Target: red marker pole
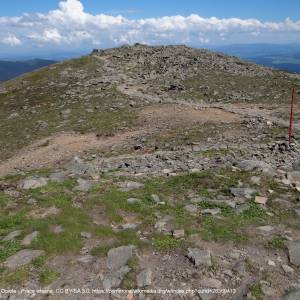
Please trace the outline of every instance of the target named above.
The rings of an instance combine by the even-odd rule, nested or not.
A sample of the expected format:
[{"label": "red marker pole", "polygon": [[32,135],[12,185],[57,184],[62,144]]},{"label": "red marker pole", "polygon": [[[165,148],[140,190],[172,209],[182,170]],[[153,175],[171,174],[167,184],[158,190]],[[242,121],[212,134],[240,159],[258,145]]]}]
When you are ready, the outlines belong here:
[{"label": "red marker pole", "polygon": [[295,85],[294,85],[292,89],[292,96],[291,105],[290,118],[289,135],[289,140],[288,138],[289,144],[291,144],[293,133],[293,125],[294,111],[295,95],[296,94]]}]

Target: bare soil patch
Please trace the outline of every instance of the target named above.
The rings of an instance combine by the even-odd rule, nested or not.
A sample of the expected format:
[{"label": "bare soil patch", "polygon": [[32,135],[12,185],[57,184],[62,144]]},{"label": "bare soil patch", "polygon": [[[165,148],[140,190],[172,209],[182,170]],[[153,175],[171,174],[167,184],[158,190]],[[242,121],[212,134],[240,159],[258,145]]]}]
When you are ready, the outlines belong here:
[{"label": "bare soil patch", "polygon": [[220,109],[214,108],[197,109],[186,107],[181,107],[173,105],[167,105],[163,106],[154,106],[144,109],[141,113],[138,120],[146,125],[164,124],[163,123],[171,125],[174,124],[176,125],[184,123],[186,124],[191,123],[221,122],[226,123],[231,123],[238,122],[240,119],[239,115]]},{"label": "bare soil patch", "polygon": [[57,163],[62,163],[68,159],[85,151],[89,151],[95,149],[107,148],[116,145],[120,145],[128,142],[135,137],[149,133],[154,129],[158,127],[164,127],[169,128],[187,124],[213,122],[234,123],[240,120],[239,116],[233,113],[227,112],[221,109],[211,108],[201,110],[187,107],[171,105],[158,105],[145,108],[140,112],[138,121],[139,127],[136,131],[130,131],[118,134],[112,137],[104,137],[98,138],[94,133],[82,134],[69,132],[69,133],[64,132],[37,141],[31,145],[22,149],[11,158],[0,164],[0,177],[1,177],[18,170],[35,169],[49,167]]}]

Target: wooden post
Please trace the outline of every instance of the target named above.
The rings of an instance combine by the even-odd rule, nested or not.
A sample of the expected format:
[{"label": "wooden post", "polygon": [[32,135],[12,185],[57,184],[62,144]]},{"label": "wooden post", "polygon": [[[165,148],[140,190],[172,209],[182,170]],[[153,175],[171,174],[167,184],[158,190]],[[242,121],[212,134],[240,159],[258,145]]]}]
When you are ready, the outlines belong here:
[{"label": "wooden post", "polygon": [[293,130],[294,114],[294,108],[296,92],[295,85],[293,85],[292,92],[291,106],[290,115],[290,122],[289,131],[289,135],[288,139],[290,145],[291,144],[293,135]]}]

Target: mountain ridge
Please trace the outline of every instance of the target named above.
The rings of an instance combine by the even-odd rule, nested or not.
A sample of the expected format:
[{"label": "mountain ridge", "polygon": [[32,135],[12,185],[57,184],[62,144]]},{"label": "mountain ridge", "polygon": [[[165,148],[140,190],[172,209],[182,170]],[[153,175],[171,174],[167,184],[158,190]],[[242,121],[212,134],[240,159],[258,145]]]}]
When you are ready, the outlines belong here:
[{"label": "mountain ridge", "polygon": [[[149,46],[136,44],[112,49],[97,49],[87,56],[54,64],[0,84],[0,287],[20,289],[25,287],[32,290],[45,286],[53,291],[80,287],[87,291],[121,288],[128,291],[125,297],[132,298],[131,290],[148,288],[173,291],[175,286],[188,292],[206,288],[231,290],[237,294],[207,295],[218,300],[251,297],[281,299],[300,292],[295,287],[299,277],[300,247],[299,241],[300,156],[299,141],[300,133],[299,110],[295,109],[292,142],[287,141],[291,94],[291,87],[295,84],[298,98],[300,89],[300,76],[251,63],[219,53],[182,46]],[[111,294],[101,294],[101,299],[111,299]],[[163,294],[164,299],[174,299],[173,294]],[[156,299],[158,295],[147,294],[148,299]],[[92,300],[100,295],[87,294]],[[58,294],[62,299],[71,297]]]}]

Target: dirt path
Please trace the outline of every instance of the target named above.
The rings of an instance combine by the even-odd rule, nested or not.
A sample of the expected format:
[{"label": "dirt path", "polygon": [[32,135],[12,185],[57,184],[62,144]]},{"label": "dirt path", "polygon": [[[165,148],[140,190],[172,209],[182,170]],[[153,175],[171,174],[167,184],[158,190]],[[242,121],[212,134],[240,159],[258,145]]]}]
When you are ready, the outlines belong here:
[{"label": "dirt path", "polygon": [[0,164],[0,178],[17,170],[32,169],[36,169],[50,166],[56,163],[65,161],[76,155],[88,150],[110,147],[114,145],[123,143],[135,137],[136,135],[141,134],[142,131],[136,131],[134,132],[128,132],[116,135],[112,137],[104,138],[97,138],[96,135],[91,133],[87,134],[65,133],[60,133],[50,137],[41,140],[29,146],[22,149],[10,159]]},{"label": "dirt path", "polygon": [[231,123],[239,121],[239,115],[219,109],[213,108],[201,109],[172,105],[153,105],[142,110],[139,116],[139,126],[136,130],[118,134],[112,137],[103,138],[99,138],[93,133],[84,134],[70,133],[62,132],[38,141],[31,145],[22,149],[9,159],[0,164],[0,177],[1,177],[19,170],[37,169],[51,166],[65,161],[85,151],[90,151],[94,149],[100,149],[131,142],[136,137],[149,134],[158,127],[165,129],[177,127],[183,124],[192,124],[196,122],[204,123],[207,122],[224,122]]}]

